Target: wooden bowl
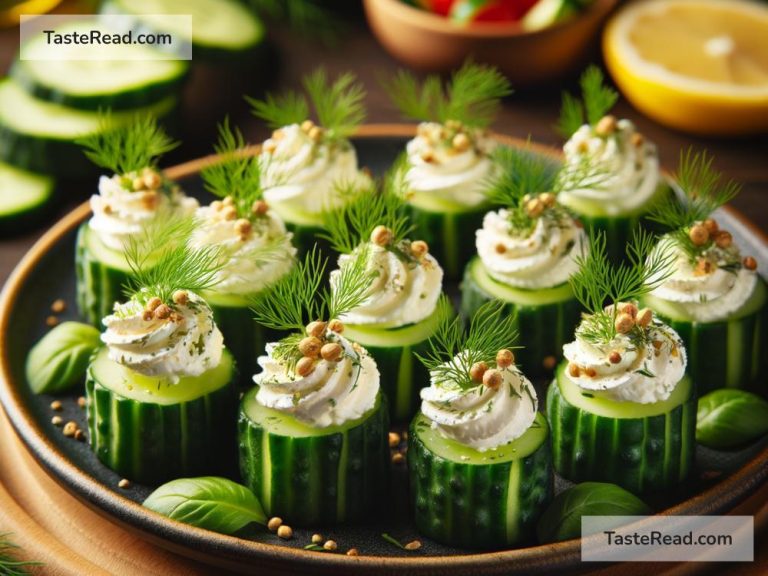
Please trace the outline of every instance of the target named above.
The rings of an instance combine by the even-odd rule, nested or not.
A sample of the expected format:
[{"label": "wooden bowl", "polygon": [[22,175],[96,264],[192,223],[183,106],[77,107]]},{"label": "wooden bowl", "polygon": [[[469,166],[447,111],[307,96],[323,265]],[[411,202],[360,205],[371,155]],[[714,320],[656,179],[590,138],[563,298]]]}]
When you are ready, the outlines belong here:
[{"label": "wooden bowl", "polygon": [[515,88],[526,87],[550,83],[567,74],[578,70],[587,60],[591,51],[597,47],[600,26],[618,2],[617,0],[597,0],[581,14],[542,30],[526,31],[517,23],[485,23],[466,25],[458,24],[446,18],[410,6],[399,0],[363,0],[368,22],[374,34],[388,52],[405,64],[418,70],[442,72],[458,67],[470,55],[476,61],[495,65],[507,75]]}]

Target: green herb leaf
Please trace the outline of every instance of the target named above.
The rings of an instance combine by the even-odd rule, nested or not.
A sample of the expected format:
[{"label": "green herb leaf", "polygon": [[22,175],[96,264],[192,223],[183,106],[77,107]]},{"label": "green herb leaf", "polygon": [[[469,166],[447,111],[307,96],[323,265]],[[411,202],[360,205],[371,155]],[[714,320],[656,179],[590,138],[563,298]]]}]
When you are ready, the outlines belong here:
[{"label": "green herb leaf", "polygon": [[252,522],[266,525],[267,518],[259,501],[249,489],[228,479],[219,477],[179,478],[162,485],[149,495],[142,505],[172,519],[198,527],[225,534],[232,534]]},{"label": "green herb leaf", "polygon": [[246,101],[252,106],[251,110],[254,116],[264,121],[268,127],[274,130],[288,125],[301,123],[309,117],[309,108],[305,95],[292,91],[288,91],[280,95],[267,94],[264,100],[260,100],[245,96]]},{"label": "green herb leaf", "polygon": [[333,289],[324,291],[323,298],[328,319],[334,319],[361,305],[367,296],[367,291],[374,278],[375,270],[369,270],[367,265],[370,255],[370,244],[364,244],[351,254],[340,267],[337,274],[333,275]]},{"label": "green herb leaf", "polygon": [[539,520],[537,527],[537,533],[540,543],[557,542],[581,537],[581,516],[623,516],[646,515],[651,513],[649,507],[633,494],[614,484],[594,482],[585,482],[568,489],[557,495]]},{"label": "green herb leaf", "polygon": [[32,391],[36,394],[49,394],[63,392],[83,383],[91,355],[101,344],[99,331],[95,327],[82,323],[68,321],[55,327],[33,346],[28,355],[25,368],[27,380]]},{"label": "green herb leaf", "polygon": [[221,161],[205,167],[201,173],[206,190],[219,197],[232,197],[239,218],[253,219],[252,207],[255,201],[261,199],[263,192],[261,181],[261,164],[257,155],[249,155],[244,153],[246,143],[242,134],[238,128],[230,128],[228,116],[218,128],[219,138],[214,148],[217,154],[221,155]]},{"label": "green herb leaf", "polygon": [[768,433],[768,402],[761,397],[747,391],[734,389],[721,389],[709,393],[699,399],[698,405],[696,429],[696,440],[701,444],[711,448],[728,450],[742,446]]},{"label": "green herb leaf", "polygon": [[618,93],[604,84],[604,77],[602,72],[597,66],[591,65],[583,73],[580,80],[583,100],[581,102],[571,94],[563,93],[563,100],[558,128],[563,137],[568,138],[586,122],[591,125],[596,124],[615,104],[618,99]]},{"label": "green herb leaf", "polygon": [[387,533],[382,533],[381,536],[384,540],[402,550],[406,550],[403,544]]},{"label": "green herb leaf", "polygon": [[320,546],[316,544],[312,543],[305,546],[304,547],[305,550],[307,550],[319,552],[329,552],[322,546]]},{"label": "green herb leaf", "polygon": [[420,121],[433,121],[443,123],[449,120],[458,121],[468,126],[482,128],[489,126],[497,114],[501,99],[512,93],[509,81],[496,68],[467,61],[458,71],[454,72],[448,85],[444,87],[438,74],[427,76],[421,84],[412,73],[402,70],[393,77],[382,81],[383,87],[392,102],[405,117]]},{"label": "green herb leaf", "polygon": [[529,194],[537,194],[552,190],[554,185],[556,170],[553,165],[553,161],[531,150],[529,138],[526,146],[522,148],[515,148],[507,146],[498,146],[492,154],[492,158],[498,168],[498,174],[490,183],[488,194],[489,199],[494,203],[508,207],[518,207],[523,197]]},{"label": "green herb leaf", "polygon": [[101,113],[99,130],[95,133],[75,140],[84,150],[85,155],[94,163],[119,175],[123,175],[146,168],[154,168],[159,157],[178,146],[179,142],[172,140],[159,124],[157,118],[148,114],[138,116],[128,125],[117,125],[112,119],[111,112]]},{"label": "green herb leaf", "polygon": [[15,550],[21,549],[10,540],[11,533],[7,532],[5,533],[0,533],[0,573],[4,576],[27,576],[29,573],[26,568],[45,565],[43,563],[34,561],[22,561],[15,558],[15,554],[10,551]]}]

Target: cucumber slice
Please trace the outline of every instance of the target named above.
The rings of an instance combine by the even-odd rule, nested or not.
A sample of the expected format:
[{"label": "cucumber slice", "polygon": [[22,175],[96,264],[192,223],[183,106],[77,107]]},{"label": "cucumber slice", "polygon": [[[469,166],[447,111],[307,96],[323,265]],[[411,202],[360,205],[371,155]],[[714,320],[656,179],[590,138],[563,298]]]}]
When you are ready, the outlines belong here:
[{"label": "cucumber slice", "polygon": [[[24,169],[63,177],[82,178],[95,173],[95,168],[74,142],[76,138],[97,132],[103,124],[98,113],[78,110],[36,99],[26,93],[20,85],[12,80],[0,80],[0,159]],[[151,106],[112,113],[112,120],[117,124],[130,122],[136,113],[145,113],[164,116],[172,112],[177,104],[176,97],[169,97]]]},{"label": "cucumber slice", "polygon": [[536,523],[554,494],[547,421],[538,413],[533,424],[519,439],[495,449],[481,452],[442,437],[422,413],[412,421],[409,434],[408,459],[412,500],[417,530],[443,544],[471,548],[497,548],[524,543],[534,537]]},{"label": "cucumber slice", "polygon": [[[156,51],[146,46],[132,45],[113,45],[110,49],[115,54],[115,58],[107,61],[77,60],[51,61],[27,59],[16,61],[11,71],[11,77],[33,96],[52,103],[85,110],[97,110],[107,108],[118,110],[146,106],[157,102],[179,90],[189,68],[188,62],[180,60],[155,60]],[[49,49],[44,36],[40,35],[30,40],[24,48],[28,58]],[[83,22],[62,27],[61,33],[90,31]],[[80,45],[82,51],[93,50],[92,46]]]},{"label": "cucumber slice", "polygon": [[[181,35],[183,40],[192,43],[194,59],[238,58],[248,54],[263,42],[265,34],[264,26],[257,16],[242,3],[235,0],[110,0],[103,5],[101,10],[103,14],[133,15],[137,19],[134,28]],[[188,31],[175,27],[173,20],[164,19],[162,15],[192,15],[192,37],[182,36]]]},{"label": "cucumber slice", "polygon": [[172,386],[161,378],[144,376],[109,359],[107,348],[102,348],[95,353],[88,371],[86,383],[87,411],[91,446],[101,462],[124,477],[141,483],[158,484],[174,478],[227,473],[234,465],[235,427],[234,420],[237,409],[237,395],[231,383],[235,376],[234,360],[226,350],[219,365],[197,377],[185,377]]},{"label": "cucumber slice", "polygon": [[54,181],[49,177],[20,169],[0,161],[0,236],[21,231],[38,222],[45,214],[50,205],[54,190]]},{"label": "cucumber slice", "polygon": [[245,395],[241,404],[239,423],[240,468],[244,482],[260,500],[267,515],[288,518],[293,526],[330,525],[368,519],[383,502],[387,488],[389,453],[387,444],[388,420],[384,399],[380,394],[374,407],[359,419],[340,426],[325,428],[310,427],[288,414],[264,407],[256,402],[256,387]]},{"label": "cucumber slice", "polygon": [[515,288],[499,282],[491,277],[479,258],[474,258],[467,266],[461,287],[462,295],[460,311],[463,317],[469,319],[485,303],[491,300],[500,300],[507,303],[506,312],[511,315],[516,315],[516,327],[526,346],[516,352],[516,361],[530,377],[550,373],[562,356],[562,346],[569,341],[580,320],[581,308],[568,283],[551,288],[530,290]]},{"label": "cucumber slice", "polygon": [[765,350],[768,339],[768,289],[762,279],[747,302],[727,320],[712,322],[695,322],[681,305],[649,295],[642,297],[643,305],[651,308],[667,323],[676,330],[684,341],[688,357],[687,371],[702,395],[712,390],[725,387],[744,388],[753,388],[757,393],[768,394],[768,355]]},{"label": "cucumber slice", "polygon": [[658,185],[655,193],[646,204],[637,209],[627,213],[615,216],[608,215],[605,209],[605,203],[592,200],[586,200],[574,198],[562,198],[562,202],[577,216],[587,230],[603,231],[606,235],[606,252],[612,262],[621,262],[626,258],[625,249],[637,229],[642,228],[652,231],[661,231],[658,224],[648,220],[645,216],[654,206],[668,195],[673,194],[672,188],[664,181]]},{"label": "cucumber slice", "polygon": [[408,213],[414,229],[411,235],[414,238],[426,241],[430,247],[430,251],[443,268],[446,279],[453,280],[459,279],[466,265],[475,254],[475,231],[482,227],[483,216],[493,207],[487,204],[469,208],[443,200],[439,201],[429,196],[416,194],[408,201]]},{"label": "cucumber slice", "polygon": [[620,402],[598,397],[583,391],[565,376],[565,362],[558,367],[556,379],[548,389],[546,411],[551,430],[554,469],[563,477],[575,482],[589,481],[601,481],[614,483],[636,494],[670,490],[680,485],[692,470],[695,452],[696,397],[691,379],[685,376],[678,384],[670,397],[666,401],[650,404]]},{"label": "cucumber slice", "polygon": [[440,313],[437,308],[430,316],[420,322],[397,328],[380,328],[369,326],[345,324],[345,337],[362,345],[375,358],[381,377],[381,387],[388,400],[391,421],[408,421],[416,412],[420,404],[419,390],[430,384],[429,372],[416,357],[415,353],[425,353],[428,347],[427,341],[437,328]]},{"label": "cucumber slice", "polygon": [[75,263],[77,304],[80,316],[89,323],[101,329],[102,318],[112,313],[114,303],[123,299],[123,289],[131,274],[130,269],[122,253],[106,247],[85,221],[79,228],[76,241]]}]

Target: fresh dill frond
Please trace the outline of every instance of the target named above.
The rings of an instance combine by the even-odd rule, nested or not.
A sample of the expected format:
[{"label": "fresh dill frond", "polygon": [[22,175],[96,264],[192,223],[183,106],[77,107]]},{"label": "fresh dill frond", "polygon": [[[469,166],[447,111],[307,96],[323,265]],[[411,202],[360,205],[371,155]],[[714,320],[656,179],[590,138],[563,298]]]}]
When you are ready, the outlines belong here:
[{"label": "fresh dill frond", "polygon": [[[672,251],[656,246],[656,236],[643,230],[635,233],[626,248],[626,260],[617,265],[611,262],[607,255],[605,233],[590,231],[589,253],[577,256],[578,270],[568,279],[577,299],[588,312],[576,332],[588,342],[598,345],[609,344],[617,335],[615,321],[619,302],[635,300],[658,287],[673,273],[674,255]],[[605,310],[606,304],[611,304],[609,310]]]},{"label": "fresh dill frond", "polygon": [[605,85],[603,72],[596,65],[590,65],[581,76],[580,83],[582,94],[581,101],[570,93],[564,92],[560,116],[558,124],[558,131],[567,139],[584,124],[594,125],[614,106],[618,99],[618,92]]},{"label": "fresh dill frond", "polygon": [[97,165],[119,175],[123,175],[146,168],[155,168],[159,157],[178,146],[179,142],[172,140],[159,123],[155,116],[148,114],[137,115],[133,121],[124,125],[116,125],[109,111],[100,113],[99,122],[99,129],[96,133],[76,139],[75,142],[82,147],[87,158]]},{"label": "fresh dill frond", "polygon": [[303,355],[298,346],[300,342],[306,335],[302,332],[294,332],[276,342],[272,351],[272,357],[278,362],[286,366],[289,371],[294,371],[297,364]]},{"label": "fresh dill frond", "polygon": [[410,72],[401,70],[391,78],[382,81],[383,87],[392,102],[405,117],[419,121],[432,121],[442,123],[452,120],[473,128],[484,128],[491,124],[497,113],[502,99],[512,93],[510,83],[496,68],[467,61],[461,68],[453,73],[449,82],[445,86],[438,75],[429,75],[421,82]]},{"label": "fresh dill frond", "polygon": [[371,249],[369,244],[363,244],[340,265],[338,273],[333,276],[333,288],[325,291],[322,296],[328,319],[335,319],[361,305],[366,298],[368,289],[371,284],[376,272],[368,268],[368,263]]},{"label": "fresh dill frond", "polygon": [[221,161],[205,167],[201,173],[206,190],[219,197],[223,198],[228,196],[232,198],[239,218],[253,219],[253,203],[262,198],[263,192],[261,174],[261,163],[256,155],[249,155],[244,153],[246,142],[239,128],[231,128],[228,117],[218,127],[219,137],[218,141],[214,146],[215,152],[221,156]]},{"label": "fresh dill frond", "polygon": [[310,105],[316,121],[325,131],[326,137],[332,140],[349,137],[365,119],[366,113],[364,103],[366,92],[364,87],[351,72],[344,73],[331,82],[324,68],[319,68],[303,79],[304,94],[297,92],[287,92],[281,96],[268,95],[262,100],[245,97],[252,107],[252,113],[272,128],[279,128],[291,124],[299,123],[310,118]]},{"label": "fresh dill frond", "polygon": [[4,576],[26,576],[30,574],[27,568],[45,565],[41,562],[33,561],[24,561],[16,559],[14,552],[20,550],[19,546],[13,543],[10,539],[11,533],[8,532],[4,533],[0,533],[0,573]]},{"label": "fresh dill frond", "polygon": [[575,162],[568,162],[563,164],[556,176],[553,189],[554,193],[559,194],[560,192],[585,188],[599,189],[603,187],[612,177],[611,171],[598,162],[594,162],[589,156],[583,155]]},{"label": "fresh dill frond", "polygon": [[157,222],[147,228],[143,234],[129,239],[124,248],[125,258],[131,272],[126,293],[128,297],[143,295],[159,297],[163,302],[170,303],[174,292],[178,290],[189,290],[198,294],[216,285],[218,273],[227,262],[221,246],[192,247],[188,241],[190,236],[196,225],[194,218],[189,217],[172,222]]},{"label": "fresh dill frond", "polygon": [[553,166],[553,162],[542,155],[531,150],[529,138],[526,147],[497,146],[492,154],[492,159],[498,169],[496,175],[490,179],[489,184],[488,197],[493,203],[508,207],[517,206],[526,195],[535,194],[552,190],[555,182],[555,170]]},{"label": "fresh dill frond", "polygon": [[331,211],[326,211],[322,213],[324,231],[319,236],[329,241],[333,249],[342,254],[349,254],[362,244],[368,242],[375,226],[384,225],[393,232],[393,245],[402,241],[412,229],[405,211],[403,196],[393,190],[389,184],[384,184],[382,190],[377,192],[374,186],[356,194],[354,200],[345,204],[342,208]]},{"label": "fresh dill frond", "polygon": [[448,298],[442,295],[437,307],[439,317],[438,326],[434,334],[429,340],[427,350],[422,354],[416,353],[417,357],[433,376],[436,382],[465,389],[477,386],[470,376],[470,370],[473,364],[484,361],[489,366],[494,364],[498,350],[515,348],[514,344],[517,338],[516,316],[509,314],[504,302],[491,300],[480,307],[470,321],[468,329],[465,328],[460,318],[455,314]]}]

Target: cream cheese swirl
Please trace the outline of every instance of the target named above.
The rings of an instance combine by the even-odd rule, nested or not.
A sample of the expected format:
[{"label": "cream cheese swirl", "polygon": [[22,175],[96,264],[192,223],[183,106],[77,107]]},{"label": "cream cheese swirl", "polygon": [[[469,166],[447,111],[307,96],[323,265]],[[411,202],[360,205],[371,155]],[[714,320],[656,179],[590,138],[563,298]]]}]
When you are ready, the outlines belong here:
[{"label": "cream cheese swirl", "polygon": [[359,170],[355,149],[348,140],[313,139],[298,123],[276,130],[271,138],[264,142],[261,156],[263,175],[264,199],[270,204],[278,208],[282,205],[315,215],[344,205],[349,198],[338,190],[338,186],[348,186],[354,190],[370,186],[371,178]]},{"label": "cream cheese swirl", "polygon": [[263,371],[252,378],[259,387],[255,400],[262,405],[291,415],[313,427],[324,428],[343,424],[361,417],[374,407],[379,393],[380,383],[379,371],[373,358],[359,345],[353,344],[338,334],[327,330],[326,336],[327,342],[336,342],[342,346],[343,356],[336,362],[319,359],[311,373],[303,377],[274,357],[275,343],[267,344],[266,355],[257,359]]},{"label": "cream cheese swirl", "polygon": [[433,371],[431,385],[422,389],[420,395],[422,400],[421,411],[432,423],[432,427],[437,429],[443,436],[480,451],[490,450],[508,443],[523,435],[535,420],[538,402],[534,386],[515,366],[500,370],[504,381],[495,389],[480,385],[467,389],[448,383],[438,382]]},{"label": "cream cheese swirl", "polygon": [[[617,121],[615,131],[607,135],[598,135],[593,127],[585,125],[578,129],[564,146],[566,169],[565,189],[559,195],[560,201],[567,206],[576,206],[581,200],[598,204],[600,209],[612,217],[637,210],[653,197],[661,179],[656,146],[642,138],[631,121],[625,119]],[[574,174],[580,174],[587,170],[590,176],[580,181],[580,187],[570,188],[567,183],[569,169]]]},{"label": "cream cheese swirl", "polygon": [[220,362],[223,350],[223,336],[215,324],[212,310],[202,298],[190,292],[186,304],[174,304],[169,316],[163,319],[154,314],[147,314],[144,301],[149,300],[147,292],[143,292],[124,303],[115,305],[114,313],[103,320],[106,330],[100,337],[107,346],[110,359],[139,373],[149,376],[165,376],[173,383],[183,376],[197,376],[217,366]]},{"label": "cream cheese swirl", "polygon": [[495,142],[477,131],[462,133],[467,143],[457,147],[444,137],[446,130],[440,123],[422,123],[419,127],[417,136],[406,145],[408,166],[405,177],[410,193],[416,196],[421,195],[449,201],[465,207],[474,207],[481,204],[487,200],[488,181],[492,178],[495,172],[495,166],[490,157]]},{"label": "cream cheese swirl", "polygon": [[490,276],[502,283],[512,286],[526,289],[551,288],[566,282],[579,268],[574,258],[583,253],[587,241],[585,232],[569,214],[563,212],[553,217],[543,216],[538,218],[535,225],[528,235],[520,236],[511,233],[507,209],[487,213],[484,218],[482,228],[476,232],[476,245],[478,254]]},{"label": "cream cheese swirl", "polygon": [[[617,401],[635,402],[644,404],[659,402],[668,399],[684,374],[686,366],[686,354],[683,342],[672,328],[658,321],[648,327],[647,343],[636,343],[625,334],[618,334],[614,340],[606,345],[597,345],[587,341],[576,332],[576,340],[563,346],[564,355],[570,364],[563,377],[568,378],[585,391]],[[610,354],[616,352],[621,358],[615,363],[611,361]],[[571,372],[571,365],[579,366],[578,376]]]},{"label": "cream cheese swirl", "polygon": [[[717,261],[707,271],[696,267],[680,247],[666,238],[659,243],[659,250],[664,246],[670,246],[677,256],[672,275],[649,294],[653,296],[674,303],[683,308],[691,320],[699,322],[713,322],[725,319],[738,310],[748,301],[757,287],[759,278],[756,271],[741,267],[736,270],[723,269]],[[733,260],[740,261],[738,250],[734,245]]]},{"label": "cream cheese swirl", "polygon": [[290,271],[296,251],[291,242],[292,234],[287,232],[283,221],[272,211],[245,222],[245,229],[241,226],[244,222],[228,219],[225,211],[219,204],[199,208],[197,212],[197,226],[190,240],[190,244],[197,249],[209,246],[221,246],[228,261],[215,275],[215,292],[222,294],[247,295],[257,293],[275,282]]},{"label": "cream cheese swirl", "polygon": [[[434,311],[442,290],[443,270],[431,254],[425,254],[419,259],[407,260],[390,250],[369,242],[367,269],[375,272],[372,283],[367,290],[365,300],[357,307],[343,314],[340,318],[344,323],[355,325],[375,325],[381,327],[397,327],[419,322],[430,316]],[[341,255],[339,259],[339,269],[357,255]],[[335,286],[340,270],[331,271],[331,288]],[[406,253],[409,242],[405,241],[400,251]]]},{"label": "cream cheese swirl", "polygon": [[93,215],[88,224],[105,246],[113,250],[122,251],[128,239],[142,233],[147,225],[158,217],[169,220],[190,215],[198,208],[198,201],[186,196],[178,187],[172,186],[170,190],[154,189],[133,190],[123,186],[123,182],[130,182],[139,175],[129,174],[124,176],[101,177],[99,181],[99,194],[92,195],[90,202]]}]

